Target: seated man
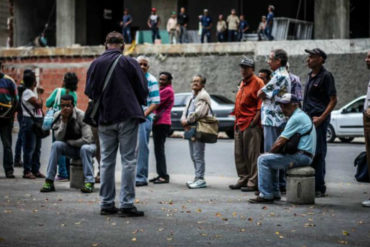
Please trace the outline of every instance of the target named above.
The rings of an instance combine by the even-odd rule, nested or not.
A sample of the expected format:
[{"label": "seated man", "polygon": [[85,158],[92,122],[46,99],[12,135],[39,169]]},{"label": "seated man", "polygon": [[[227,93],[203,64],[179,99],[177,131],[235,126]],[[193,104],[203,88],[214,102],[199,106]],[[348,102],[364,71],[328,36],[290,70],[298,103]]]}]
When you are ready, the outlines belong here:
[{"label": "seated man", "polygon": [[[257,162],[258,166],[258,182],[259,194],[256,198],[248,200],[251,203],[273,203],[274,200],[280,200],[281,197],[276,176],[277,169],[286,169],[295,167],[308,166],[311,164],[316,150],[316,132],[310,117],[299,108],[299,100],[296,96],[289,93],[287,93],[276,100],[280,105],[283,114],[289,118],[289,119],[283,131],[271,148],[270,153],[266,153],[260,156],[259,157]],[[302,135],[298,144],[298,150],[295,154],[280,153],[281,148],[297,133]]]},{"label": "seated man", "polygon": [[57,167],[58,158],[63,155],[69,157],[67,158],[81,159],[83,167],[83,171],[85,179],[84,187],[80,190],[85,193],[89,193],[93,192],[94,181],[93,164],[93,155],[95,154],[96,148],[94,143],[92,131],[90,126],[83,122],[84,112],[74,106],[74,98],[70,95],[63,95],[61,98],[61,111],[56,112],[54,116],[54,122],[52,128],[54,132],[55,141],[52,145],[50,157],[47,169],[46,181],[40,191],[43,192],[50,192],[55,191],[54,183]]}]

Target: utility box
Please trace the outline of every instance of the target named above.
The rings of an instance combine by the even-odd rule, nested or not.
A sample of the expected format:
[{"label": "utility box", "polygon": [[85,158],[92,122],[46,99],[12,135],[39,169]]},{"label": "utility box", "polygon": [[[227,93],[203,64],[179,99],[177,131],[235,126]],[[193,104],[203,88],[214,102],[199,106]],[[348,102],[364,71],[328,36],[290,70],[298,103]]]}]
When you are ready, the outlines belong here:
[{"label": "utility box", "polygon": [[287,202],[295,204],[315,204],[315,170],[311,167],[307,166],[307,167],[292,168],[287,171],[287,186],[286,190],[287,190],[286,194]]}]

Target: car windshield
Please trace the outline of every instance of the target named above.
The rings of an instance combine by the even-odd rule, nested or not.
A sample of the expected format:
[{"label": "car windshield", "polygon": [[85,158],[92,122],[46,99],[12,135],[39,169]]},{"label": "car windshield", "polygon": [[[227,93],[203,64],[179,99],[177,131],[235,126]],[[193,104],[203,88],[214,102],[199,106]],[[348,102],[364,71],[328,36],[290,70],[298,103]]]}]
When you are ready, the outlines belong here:
[{"label": "car windshield", "polygon": [[363,112],[364,108],[364,100],[362,99],[360,100],[359,100],[355,102],[346,108],[344,110],[345,113],[359,113]]},{"label": "car windshield", "polygon": [[233,104],[235,103],[231,100],[223,96],[219,95],[211,95],[211,97],[216,103],[221,104]]}]

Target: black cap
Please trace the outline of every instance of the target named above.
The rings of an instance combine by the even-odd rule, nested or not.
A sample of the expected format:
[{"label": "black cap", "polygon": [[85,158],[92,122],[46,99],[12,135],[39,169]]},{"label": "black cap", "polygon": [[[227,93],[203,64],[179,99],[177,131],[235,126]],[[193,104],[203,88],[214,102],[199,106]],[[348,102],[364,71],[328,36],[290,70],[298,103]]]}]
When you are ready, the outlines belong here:
[{"label": "black cap", "polygon": [[319,48],[315,48],[311,50],[307,49],[305,49],[305,52],[310,54],[313,55],[317,55],[321,56],[325,61],[327,57],[327,55],[324,51]]},{"label": "black cap", "polygon": [[254,60],[248,57],[243,57],[239,65],[245,67],[249,67],[254,68],[255,66]]}]

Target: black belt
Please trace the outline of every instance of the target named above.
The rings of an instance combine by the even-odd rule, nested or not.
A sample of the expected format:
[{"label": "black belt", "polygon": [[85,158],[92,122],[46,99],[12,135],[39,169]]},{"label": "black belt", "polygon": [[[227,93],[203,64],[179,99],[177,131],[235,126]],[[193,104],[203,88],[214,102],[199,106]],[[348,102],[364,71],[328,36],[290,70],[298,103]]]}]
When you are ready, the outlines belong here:
[{"label": "black belt", "polygon": [[302,150],[300,150],[296,153],[300,153],[305,155],[311,158],[312,160],[314,156],[312,153]]}]

